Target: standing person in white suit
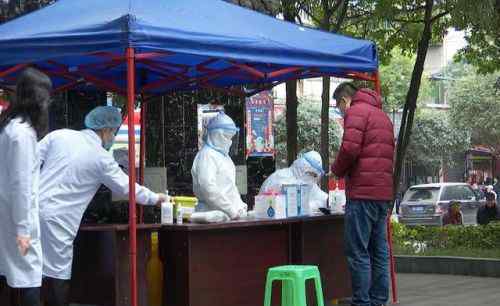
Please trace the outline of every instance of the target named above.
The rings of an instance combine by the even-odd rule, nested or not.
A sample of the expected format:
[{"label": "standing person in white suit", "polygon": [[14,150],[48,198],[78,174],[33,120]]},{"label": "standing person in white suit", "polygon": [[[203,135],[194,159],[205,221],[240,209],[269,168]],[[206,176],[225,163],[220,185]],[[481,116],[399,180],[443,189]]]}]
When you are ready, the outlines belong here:
[{"label": "standing person in white suit", "polygon": [[27,68],[18,77],[16,87],[16,99],[0,116],[0,181],[0,293],[8,287],[15,288],[20,288],[20,306],[40,306],[40,289],[42,278],[42,250],[40,238],[38,195],[40,166],[37,140],[43,136],[47,129],[48,123],[48,105],[50,100],[51,82],[46,75],[35,69]]},{"label": "standing person in white suit", "polygon": [[206,133],[204,137],[204,144],[201,150],[197,153],[191,170],[193,181],[193,191],[199,202],[196,208],[198,212],[206,212],[217,211],[222,212],[225,220],[232,220],[241,218],[247,216],[247,206],[242,200],[236,185],[236,167],[229,154],[233,139],[239,131],[232,119],[221,111],[217,116],[211,119],[208,124]]},{"label": "standing person in white suit", "polygon": [[[114,193],[120,196],[128,196],[129,190],[129,178],[120,168],[108,150],[113,144],[116,132],[122,123],[121,113],[117,108],[109,106],[99,106],[91,111],[85,118],[85,125],[87,129],[80,131],[65,129],[49,133],[40,143],[40,156],[42,163],[40,186],[40,221],[42,232],[42,245],[44,254],[43,273],[49,289],[47,298],[48,306],[62,306],[67,304],[73,257],[73,243],[78,231],[85,210],[101,184],[105,185]],[[157,194],[142,186],[136,184],[136,198],[138,203],[146,205],[157,205],[166,200],[166,196],[162,194]]]}]

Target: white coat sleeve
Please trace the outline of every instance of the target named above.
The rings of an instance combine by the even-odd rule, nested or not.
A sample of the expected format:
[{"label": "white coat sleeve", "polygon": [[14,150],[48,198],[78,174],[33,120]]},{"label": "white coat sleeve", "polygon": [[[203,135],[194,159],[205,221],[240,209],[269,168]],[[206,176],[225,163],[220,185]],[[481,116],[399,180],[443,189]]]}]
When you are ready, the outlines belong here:
[{"label": "white coat sleeve", "polygon": [[24,130],[20,130],[16,135],[11,144],[10,156],[11,160],[11,169],[10,173],[11,181],[11,195],[12,203],[11,217],[16,227],[16,235],[28,237],[31,235],[32,221],[29,217],[33,199],[34,192],[33,187],[33,174],[32,172],[35,168],[37,143],[34,134],[31,134]]},{"label": "white coat sleeve", "polygon": [[309,196],[309,201],[312,208],[313,206],[314,210],[316,210],[320,207],[325,207],[327,206],[328,198],[328,194],[321,190],[318,185],[314,184],[311,189]]},{"label": "white coat sleeve", "polygon": [[[129,177],[125,174],[111,155],[112,154],[103,154],[103,158],[101,160],[101,180],[103,184],[116,194],[123,197],[128,197],[129,193]],[[145,205],[156,205],[159,199],[158,195],[147,188],[138,184],[135,185],[136,199],[137,203]]]},{"label": "white coat sleeve", "polygon": [[230,217],[230,219],[236,219],[240,214],[241,203],[233,203],[233,200],[243,202],[239,199],[230,199],[230,192],[225,192],[222,190],[227,189],[227,186],[219,186],[217,183],[217,172],[224,169],[218,169],[218,164],[215,158],[208,154],[200,155],[198,162],[198,180],[204,201],[211,204],[211,206],[216,207],[222,211]]}]

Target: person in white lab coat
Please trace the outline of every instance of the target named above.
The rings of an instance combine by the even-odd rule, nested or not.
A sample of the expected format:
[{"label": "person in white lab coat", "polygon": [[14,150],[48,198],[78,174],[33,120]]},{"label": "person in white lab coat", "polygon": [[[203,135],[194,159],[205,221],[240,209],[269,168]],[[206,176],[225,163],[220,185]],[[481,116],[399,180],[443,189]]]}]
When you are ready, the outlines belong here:
[{"label": "person in white lab coat", "polygon": [[320,154],[315,151],[309,151],[293,162],[293,163],[290,167],[278,170],[266,179],[262,185],[259,192],[260,195],[268,193],[281,193],[283,184],[306,184],[311,186],[309,197],[309,203],[312,212],[319,212],[319,207],[326,207],[328,199],[328,195],[319,188],[318,184],[322,176],[325,174],[322,168],[322,160]]},{"label": "person in white lab coat", "polygon": [[222,211],[225,216],[224,220],[232,220],[247,216],[247,206],[242,200],[236,185],[236,170],[235,165],[229,154],[233,138],[239,131],[232,119],[221,111],[217,116],[211,119],[208,124],[206,133],[204,136],[204,144],[201,150],[197,154],[194,160],[191,172],[193,180],[193,191],[199,202],[196,208],[196,212]]},{"label": "person in white lab coat", "polygon": [[10,288],[20,288],[20,306],[35,306],[40,305],[40,289],[42,278],[42,251],[40,239],[38,201],[39,158],[37,141],[46,132],[48,123],[48,105],[50,100],[51,82],[46,75],[36,69],[26,68],[18,77],[16,87],[16,99],[0,116],[0,264],[0,294]]},{"label": "person in white lab coat", "polygon": [[[120,168],[109,151],[113,143],[115,135],[122,122],[120,111],[116,107],[106,106],[99,106],[86,115],[85,122],[87,129],[80,131],[66,129],[58,130],[50,133],[40,141],[40,157],[42,164],[40,183],[40,220],[42,237],[43,261],[43,275],[49,289],[48,296],[48,306],[55,306],[66,305],[67,301],[73,258],[73,243],[78,231],[85,210],[101,184],[107,186],[112,192],[122,196],[128,196],[129,190],[129,178]],[[166,196],[162,194],[157,194],[142,186],[136,184],[136,198],[138,203],[146,205],[157,205],[166,200]]]}]

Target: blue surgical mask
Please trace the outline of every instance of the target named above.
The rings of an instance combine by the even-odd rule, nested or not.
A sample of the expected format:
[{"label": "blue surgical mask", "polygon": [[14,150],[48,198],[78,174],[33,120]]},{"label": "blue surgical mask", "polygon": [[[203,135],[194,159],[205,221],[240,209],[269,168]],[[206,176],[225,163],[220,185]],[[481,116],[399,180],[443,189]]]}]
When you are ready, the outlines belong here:
[{"label": "blue surgical mask", "polygon": [[103,148],[108,151],[110,150],[113,145],[115,141],[115,137],[113,137],[110,141],[104,142],[103,143]]}]

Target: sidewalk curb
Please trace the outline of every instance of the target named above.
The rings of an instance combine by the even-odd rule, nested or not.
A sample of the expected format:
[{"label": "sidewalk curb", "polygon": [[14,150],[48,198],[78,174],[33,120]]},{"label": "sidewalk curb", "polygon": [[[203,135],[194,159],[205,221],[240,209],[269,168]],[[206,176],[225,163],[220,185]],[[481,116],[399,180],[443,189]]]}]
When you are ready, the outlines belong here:
[{"label": "sidewalk curb", "polygon": [[417,256],[399,255],[395,256],[396,262],[396,271],[399,273],[410,273],[439,274],[462,275],[469,276],[492,277],[500,278],[500,259],[488,259],[459,257],[437,256]]}]

